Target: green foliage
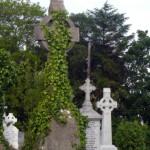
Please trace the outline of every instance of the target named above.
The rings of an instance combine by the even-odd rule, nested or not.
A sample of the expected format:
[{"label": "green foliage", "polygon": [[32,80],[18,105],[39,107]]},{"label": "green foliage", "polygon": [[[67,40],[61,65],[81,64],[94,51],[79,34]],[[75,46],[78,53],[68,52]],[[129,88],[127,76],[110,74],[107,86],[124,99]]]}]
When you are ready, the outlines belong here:
[{"label": "green foliage", "polygon": [[127,118],[132,119],[138,119],[150,124],[150,114],[148,110],[149,110],[150,102],[150,81],[150,73],[147,68],[150,68],[150,38],[147,34],[147,31],[138,31],[137,34],[138,34],[138,38],[131,43],[130,47],[126,53],[125,58],[124,56],[125,65],[127,69],[126,73],[124,75],[126,78],[125,85],[126,89],[128,92],[128,98],[126,98],[126,101],[122,101],[122,105],[124,108],[128,108],[124,111],[124,114]]},{"label": "green foliage", "polygon": [[148,131],[146,140],[147,150],[149,150],[150,148],[150,139],[149,141],[150,137],[150,126],[148,126]]},{"label": "green foliage", "polygon": [[124,122],[121,122],[117,129],[115,134],[114,137],[114,143],[118,148],[118,150],[147,150],[146,147],[146,139],[147,129],[147,125],[141,125],[136,121],[132,122],[126,121],[122,121]]},{"label": "green foliage", "polygon": [[[23,131],[27,130],[28,124],[28,119],[33,110],[41,99],[41,93],[44,88],[44,79],[43,77],[38,70],[37,65],[37,63],[33,61],[30,57],[26,57],[19,65],[19,74],[17,78],[15,83],[8,89],[5,98],[7,99],[6,103],[8,107],[10,112],[13,112],[18,119],[17,125],[20,130]],[[32,56],[33,58],[33,53]]]},{"label": "green foliage", "polygon": [[[0,49],[0,106],[2,111],[3,109],[3,107],[5,103],[4,99],[4,95],[6,91],[9,87],[10,86],[12,85],[14,81],[17,76],[17,68],[15,62],[11,60],[10,54],[7,51]],[[1,116],[0,118],[2,118],[2,113],[4,112],[1,112]],[[0,119],[1,120],[0,123],[2,120]]]},{"label": "green foliage", "polygon": [[12,52],[17,51],[21,49],[25,46],[29,49],[31,50],[33,47],[34,42],[33,37],[34,27],[44,15],[45,10],[38,5],[40,4],[31,3],[30,0],[25,1],[23,0],[1,0],[0,3],[0,48],[3,48]]},{"label": "green foliage", "polygon": [[86,139],[85,136],[85,130],[87,126],[87,121],[86,117],[81,116],[80,112],[79,111],[73,103],[72,100],[73,94],[72,96],[72,91],[68,78],[68,68],[66,58],[66,50],[71,46],[68,42],[71,37],[71,35],[67,28],[66,24],[67,16],[66,12],[62,11],[57,11],[52,13],[52,17],[54,21],[54,26],[50,29],[46,26],[42,26],[42,27],[45,32],[45,36],[47,37],[50,51],[48,55],[49,60],[45,65],[45,67],[42,73],[45,79],[45,89],[42,93],[42,99],[34,110],[31,118],[30,121],[28,133],[26,134],[24,150],[26,150],[33,149],[37,140],[41,135],[42,137],[41,141],[48,133],[49,131],[49,124],[52,118],[53,118],[58,121],[63,123],[65,118],[67,122],[67,118],[63,115],[61,114],[60,110],[62,109],[66,109],[70,111],[71,112],[71,116],[75,118],[79,127],[79,130],[77,134],[79,136],[80,140],[80,146],[75,148],[82,150],[85,148]]},{"label": "green foliage", "polygon": [[4,127],[0,126],[0,144],[2,144],[4,148],[4,150],[15,150],[9,145],[8,141],[4,138],[3,133],[3,128]]},{"label": "green foliage", "polygon": [[0,93],[3,93],[1,92],[6,91],[9,86],[13,83],[13,79],[17,76],[16,71],[16,65],[14,61],[12,61],[10,54],[4,50],[0,49]]}]

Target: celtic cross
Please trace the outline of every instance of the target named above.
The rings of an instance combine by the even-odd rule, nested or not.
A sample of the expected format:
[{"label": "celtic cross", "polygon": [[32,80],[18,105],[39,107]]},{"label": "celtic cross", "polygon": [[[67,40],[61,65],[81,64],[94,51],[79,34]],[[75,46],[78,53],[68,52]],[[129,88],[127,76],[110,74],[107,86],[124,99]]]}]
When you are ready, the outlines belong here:
[{"label": "celtic cross", "polygon": [[111,97],[111,92],[110,88],[104,88],[103,91],[103,98],[98,102],[97,103],[97,108],[100,108],[101,109],[103,113],[102,126],[102,145],[112,145],[112,128],[111,117],[111,113],[114,108],[117,108],[117,102],[114,101]]},{"label": "celtic cross", "polygon": [[[51,15],[52,11],[55,10],[59,11],[64,10],[65,10],[65,8],[63,0],[51,0],[48,13],[48,16],[47,16],[41,21],[39,25],[35,26],[34,31],[35,42],[36,41],[38,41],[39,44],[44,50],[49,51],[47,40],[44,35],[44,31],[41,29],[41,25],[48,25],[50,29],[53,25],[53,21],[54,21]],[[79,42],[79,28],[76,28],[71,20],[68,18],[67,22],[65,23],[67,23],[67,27],[68,27],[70,31],[72,36],[70,40],[71,43],[78,42]]]},{"label": "celtic cross", "polygon": [[92,104],[90,100],[90,94],[91,92],[96,90],[96,87],[91,85],[90,82],[90,70],[91,56],[91,42],[89,42],[88,45],[88,60],[87,75],[87,79],[85,80],[85,84],[79,88],[85,92],[85,100],[83,104],[83,108],[92,109],[93,109],[92,106]]}]

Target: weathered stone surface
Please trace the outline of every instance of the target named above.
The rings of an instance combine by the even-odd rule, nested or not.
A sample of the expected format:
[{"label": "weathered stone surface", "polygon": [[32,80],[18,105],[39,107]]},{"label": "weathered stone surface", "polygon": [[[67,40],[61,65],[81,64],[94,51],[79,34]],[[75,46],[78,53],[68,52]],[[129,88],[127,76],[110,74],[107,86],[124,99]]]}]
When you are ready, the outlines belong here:
[{"label": "weathered stone surface", "polygon": [[101,144],[101,149],[99,150],[117,150],[117,148],[113,145],[112,144],[112,126],[111,117],[111,113],[115,107],[116,109],[117,107],[117,102],[114,101],[111,97],[111,92],[110,88],[104,88],[103,91],[103,98],[98,102],[97,103],[97,107],[101,109],[103,113],[102,126],[102,132],[101,130],[102,135]]},{"label": "weathered stone surface", "polygon": [[44,150],[73,150],[73,149],[72,145],[74,144],[78,144],[79,146],[80,141],[78,137],[76,136],[77,130],[78,128],[74,119],[72,118],[70,119],[68,119],[68,123],[65,125],[61,125],[63,124],[58,123],[54,120],[51,121],[51,128],[50,126],[51,131],[48,136],[47,136],[45,140],[45,144],[43,146],[39,146]]},{"label": "weathered stone surface", "polygon": [[89,121],[88,128],[86,130],[87,139],[86,150],[99,150],[100,148],[100,122],[96,120],[97,121]]},{"label": "weathered stone surface", "polygon": [[65,10],[65,8],[63,0],[51,0],[51,2],[49,8],[49,13],[50,15],[51,11],[56,10]]},{"label": "weathered stone surface", "polygon": [[[65,8],[63,0],[51,0],[49,8],[49,12],[48,16],[44,17],[42,21],[36,26],[35,25],[34,32],[34,37],[35,41],[38,41],[38,43],[43,50],[49,51],[47,40],[49,40],[44,37],[44,32],[41,28],[41,25],[45,25],[49,26],[50,29],[53,25],[54,21],[52,18],[51,13],[53,10],[65,10]],[[69,42],[73,43],[75,42],[79,42],[79,28],[76,28],[73,23],[69,18],[66,22],[67,24],[67,26],[71,33],[71,37],[72,36]]]},{"label": "weathered stone surface", "polygon": [[0,144],[0,150],[3,150],[4,148],[2,144]]},{"label": "weathered stone surface", "polygon": [[113,145],[101,145],[101,146],[100,150],[118,150],[118,148]]},{"label": "weathered stone surface", "polygon": [[93,109],[92,104],[90,100],[90,93],[96,89],[97,88],[93,86],[90,84],[90,80],[91,79],[87,78],[84,85],[79,88],[85,92],[85,100],[83,104],[83,106],[80,110],[80,111],[83,115],[88,117],[89,121],[88,128],[86,130],[86,135],[87,139],[86,150],[100,150],[100,121],[102,118],[100,114],[99,114]]}]

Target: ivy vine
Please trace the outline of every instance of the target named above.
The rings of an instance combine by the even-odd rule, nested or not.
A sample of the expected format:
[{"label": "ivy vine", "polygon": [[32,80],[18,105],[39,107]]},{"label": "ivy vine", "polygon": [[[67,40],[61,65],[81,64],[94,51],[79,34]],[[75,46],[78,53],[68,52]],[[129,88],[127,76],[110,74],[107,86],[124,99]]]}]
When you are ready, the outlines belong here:
[{"label": "ivy vine", "polygon": [[73,104],[72,99],[73,98],[72,91],[68,77],[68,65],[66,59],[67,53],[66,55],[66,50],[71,46],[69,43],[69,39],[71,38],[71,34],[66,25],[67,19],[68,19],[66,11],[54,11],[52,14],[52,19],[54,20],[54,24],[52,28],[51,29],[48,27],[44,25],[42,27],[45,33],[45,37],[48,39],[48,43],[50,51],[48,55],[49,60],[50,61],[46,62],[44,70],[42,72],[45,78],[45,89],[42,93],[42,100],[34,110],[31,118],[29,124],[29,130],[26,135],[25,139],[25,143],[23,149],[26,150],[30,150],[35,149],[35,144],[38,139],[42,134],[42,138],[44,141],[44,138],[48,135],[50,127],[49,127],[51,119],[55,119],[57,121],[62,122],[67,121],[67,116],[62,114],[60,110],[66,110],[70,111],[70,115],[75,119],[78,126],[78,131],[77,135],[79,136],[80,140],[80,145],[75,148],[79,150],[84,150],[85,148],[86,140],[86,136],[85,131],[87,127],[88,122],[86,117],[81,115],[77,107]]}]

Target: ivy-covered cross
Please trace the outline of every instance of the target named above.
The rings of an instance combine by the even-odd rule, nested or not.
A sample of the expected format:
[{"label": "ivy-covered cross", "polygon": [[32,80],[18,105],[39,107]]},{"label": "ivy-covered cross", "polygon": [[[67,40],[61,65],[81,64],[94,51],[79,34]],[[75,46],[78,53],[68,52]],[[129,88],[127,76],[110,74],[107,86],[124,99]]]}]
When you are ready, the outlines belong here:
[{"label": "ivy-covered cross", "polygon": [[[49,40],[44,37],[44,32],[41,28],[41,25],[47,25],[51,28],[52,28],[55,20],[53,20],[52,15],[51,16],[53,10],[54,11],[60,11],[65,10],[65,8],[63,0],[51,0],[48,13],[48,17],[47,15],[36,27],[35,25],[34,32],[35,40],[38,41],[39,44],[41,48],[47,51],[49,51],[47,40]],[[66,24],[66,26],[70,29],[71,35],[72,36],[69,42],[73,43],[75,42],[79,42],[79,28],[76,28],[71,20],[68,17]]]}]

